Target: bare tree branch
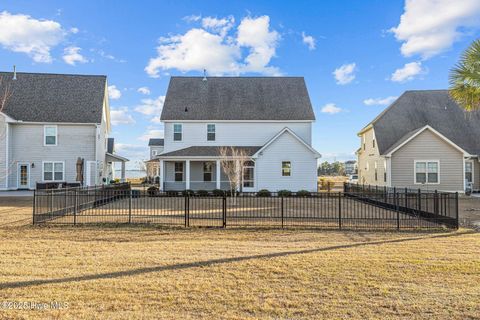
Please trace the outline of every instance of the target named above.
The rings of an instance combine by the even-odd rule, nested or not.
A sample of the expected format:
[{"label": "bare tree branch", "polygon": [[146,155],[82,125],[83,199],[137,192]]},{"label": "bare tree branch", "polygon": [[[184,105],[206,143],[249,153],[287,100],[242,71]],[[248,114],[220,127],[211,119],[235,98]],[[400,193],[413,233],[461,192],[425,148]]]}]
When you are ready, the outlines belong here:
[{"label": "bare tree branch", "polygon": [[251,159],[243,148],[230,146],[230,147],[219,147],[220,163],[223,171],[229,180],[230,188],[235,203],[236,192],[241,191],[242,175],[243,168],[246,162],[251,160]]}]

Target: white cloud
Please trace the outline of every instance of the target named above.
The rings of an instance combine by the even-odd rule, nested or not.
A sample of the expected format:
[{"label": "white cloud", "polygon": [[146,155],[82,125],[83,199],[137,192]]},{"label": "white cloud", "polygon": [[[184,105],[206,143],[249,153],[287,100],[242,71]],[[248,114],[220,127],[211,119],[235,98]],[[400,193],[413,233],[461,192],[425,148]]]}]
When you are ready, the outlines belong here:
[{"label": "white cloud", "polygon": [[404,56],[409,57],[416,54],[420,55],[425,59],[433,56],[451,47],[454,42],[460,38],[467,29],[480,26],[480,1],[476,0],[407,0],[398,26],[390,29],[398,40],[402,41],[401,52]]},{"label": "white cloud", "polygon": [[150,122],[157,124],[161,124],[161,121],[160,116],[156,116],[152,118],[151,117]]},{"label": "white cloud", "polygon": [[137,89],[137,92],[141,93],[145,95],[150,95],[150,93],[151,93],[149,88],[147,87],[141,87]]},{"label": "white cloud", "polygon": [[229,16],[229,17],[222,18],[220,19],[212,17],[206,17],[202,19],[202,27],[207,30],[210,30],[223,36],[225,36],[229,30],[233,27],[235,20],[233,16]]},{"label": "white cloud", "polygon": [[57,45],[64,39],[66,32],[58,22],[50,20],[39,20],[23,14],[11,14],[6,11],[0,12],[0,44],[6,49],[16,52],[25,53],[32,58],[35,62],[44,63],[48,63],[52,62],[52,58],[50,54],[50,50]]},{"label": "white cloud", "polygon": [[63,59],[66,63],[70,65],[74,65],[78,62],[79,63],[85,63],[89,61],[82,55],[80,53],[81,48],[79,47],[69,46],[71,47],[66,47],[64,50]]},{"label": "white cloud", "polygon": [[151,129],[147,131],[141,136],[137,138],[139,139],[137,140],[143,141],[147,141],[152,138],[163,138],[164,136],[164,130],[162,129]]},{"label": "white cloud", "polygon": [[351,63],[349,64],[345,64],[334,70],[333,73],[334,76],[337,84],[343,85],[347,84],[351,82],[355,79],[356,64],[355,63]]},{"label": "white cloud", "polygon": [[129,124],[134,124],[135,120],[133,118],[129,113],[129,111],[127,107],[122,107],[118,108],[111,108],[110,113],[110,117],[112,125]]},{"label": "white cloud", "polygon": [[73,28],[70,28],[70,32],[74,34],[77,34],[79,31],[79,29],[75,27],[71,27]]},{"label": "white cloud", "polygon": [[145,115],[154,116],[159,116],[161,113],[163,106],[165,98],[165,96],[160,96],[156,99],[142,99],[141,102],[142,104],[136,107],[135,110],[136,111]]},{"label": "white cloud", "polygon": [[314,37],[309,35],[306,35],[305,32],[302,32],[302,39],[304,44],[308,46],[309,50],[315,50],[316,48],[316,41]]},{"label": "white cloud", "polygon": [[397,69],[391,76],[391,81],[398,82],[404,82],[412,80],[418,75],[426,72],[422,67],[422,66],[421,62],[412,62],[406,64],[401,68]]},{"label": "white cloud", "polygon": [[376,105],[389,105],[394,102],[397,98],[396,96],[388,96],[390,97],[382,98],[373,98],[365,99],[363,102],[364,104],[369,106]]},{"label": "white cloud", "polygon": [[188,15],[190,16],[186,16],[183,18],[181,19],[183,20],[190,23],[192,22],[196,22],[200,20],[201,19],[201,15]]},{"label": "white cloud", "polygon": [[[275,75],[280,73],[278,68],[269,66],[270,60],[274,57],[280,36],[275,30],[270,30],[270,20],[267,15],[256,18],[245,17],[240,23],[235,33],[233,29],[234,18],[230,17],[218,19],[209,17],[202,19],[202,28],[192,28],[184,34],[159,38],[160,44],[157,48],[157,56],[150,59],[145,69],[146,73],[152,77],[158,77],[161,70],[176,69],[182,72],[207,70],[209,74],[215,75],[230,74],[236,75],[247,72]],[[246,56],[242,55],[242,50],[249,50]]]},{"label": "white cloud", "polygon": [[329,103],[322,107],[321,112],[324,113],[331,114],[335,114],[341,112],[342,110],[341,108],[337,106],[333,103]]},{"label": "white cloud", "polygon": [[137,169],[142,166],[137,162],[142,159],[148,159],[148,147],[146,143],[139,144],[115,143],[115,152],[122,156],[126,157],[130,160],[127,164],[127,169]]},{"label": "white cloud", "polygon": [[109,98],[115,100],[120,98],[122,94],[121,95],[121,91],[114,85],[110,85],[112,86],[108,86],[108,90]]}]

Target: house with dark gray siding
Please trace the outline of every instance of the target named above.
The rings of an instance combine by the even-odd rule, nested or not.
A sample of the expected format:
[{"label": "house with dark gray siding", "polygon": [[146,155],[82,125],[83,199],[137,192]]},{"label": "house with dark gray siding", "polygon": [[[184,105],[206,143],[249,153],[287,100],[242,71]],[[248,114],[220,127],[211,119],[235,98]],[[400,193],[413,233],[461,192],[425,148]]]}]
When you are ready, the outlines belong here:
[{"label": "house with dark gray siding", "polygon": [[165,131],[163,152],[156,156],[155,160],[159,165],[160,188],[164,190],[180,190],[191,189],[196,190],[229,189],[229,181],[221,166],[222,158],[220,152],[222,147],[232,147],[241,151],[249,157],[241,169],[239,160],[231,157],[230,161],[237,161],[240,189],[245,192],[266,189],[273,191],[284,189],[295,191],[302,190],[317,191],[317,160],[321,155],[312,148],[312,127],[315,117],[305,82],[302,77],[172,77],[169,84],[161,116]]},{"label": "house with dark gray siding", "polygon": [[471,187],[475,190],[480,190],[480,167],[479,163],[480,147],[480,112],[466,112],[451,99],[447,90],[421,90],[419,91],[407,91],[358,133],[360,140],[360,147],[357,151],[358,163],[359,182],[365,184],[464,192],[467,187]]},{"label": "house with dark gray siding", "polygon": [[0,190],[35,189],[38,183],[82,183],[86,185],[95,185],[109,182],[113,177],[113,162],[120,162],[124,165],[128,159],[114,154],[114,140],[109,138],[110,128],[110,118],[106,76],[28,73],[0,72],[3,86],[8,86],[11,94],[0,114]]}]

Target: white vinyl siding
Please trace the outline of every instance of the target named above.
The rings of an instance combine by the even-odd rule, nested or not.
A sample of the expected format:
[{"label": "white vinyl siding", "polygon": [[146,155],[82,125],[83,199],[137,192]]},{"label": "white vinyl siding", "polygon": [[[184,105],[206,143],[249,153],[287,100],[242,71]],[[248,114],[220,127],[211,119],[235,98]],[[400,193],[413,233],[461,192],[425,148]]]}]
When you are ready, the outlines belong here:
[{"label": "white vinyl siding", "polygon": [[[290,190],[295,192],[304,189],[310,191],[317,191],[317,160],[312,152],[289,133],[285,132],[280,136],[262,152],[263,154],[255,161],[256,187],[257,190],[266,189],[273,191],[284,189]],[[281,168],[286,154],[293,170],[291,177],[283,177]]]},{"label": "white vinyl siding", "polygon": [[[64,181],[71,183],[76,182],[76,163],[79,156],[86,161],[96,161],[96,140],[97,130],[95,125],[57,125],[57,146],[54,148],[44,146],[44,126],[39,124],[22,124],[10,124],[10,149],[9,156],[11,163],[24,162],[29,162],[31,165],[30,172],[31,186],[35,187],[36,183],[44,181],[42,173],[43,168],[42,161],[64,161]],[[16,188],[17,184],[18,169],[16,165],[11,165],[9,175],[9,188]],[[103,145],[103,141],[99,144]]]},{"label": "white vinyl siding", "polygon": [[[392,186],[435,189],[446,191],[464,191],[464,157],[462,153],[453,147],[438,136],[429,130],[425,130],[412,140],[392,154],[391,161],[391,182]],[[439,161],[439,173],[438,177],[439,183],[434,185],[426,184],[415,184],[415,161],[426,160],[433,160]]]},{"label": "white vinyl siding", "polygon": [[164,147],[162,146],[151,146],[150,149],[150,159],[152,159],[157,155],[161,154],[163,151]]},{"label": "white vinyl siding", "polygon": [[181,123],[182,127],[182,141],[174,141],[174,123],[170,122],[165,122],[165,147],[164,152],[168,152],[193,146],[223,146],[227,145],[244,146],[262,146],[287,126],[291,130],[308,144],[311,144],[311,122],[294,122],[290,123],[282,122],[221,122],[215,123],[215,141],[207,141],[206,136],[207,124],[212,122],[204,122],[187,122]]},{"label": "white vinyl siding", "polygon": [[8,145],[7,140],[8,136],[7,131],[7,124],[4,116],[0,114],[0,189],[6,189],[7,187],[8,168],[7,159],[8,158],[7,151],[8,153],[7,146]]}]

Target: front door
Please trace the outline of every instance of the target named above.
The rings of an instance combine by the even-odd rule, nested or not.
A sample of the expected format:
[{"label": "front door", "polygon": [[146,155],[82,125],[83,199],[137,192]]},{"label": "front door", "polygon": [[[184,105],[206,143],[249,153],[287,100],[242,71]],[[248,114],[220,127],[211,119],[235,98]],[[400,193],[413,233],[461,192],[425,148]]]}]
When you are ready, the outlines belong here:
[{"label": "front door", "polygon": [[18,189],[29,189],[30,187],[30,164],[28,163],[19,163],[18,166]]}]

